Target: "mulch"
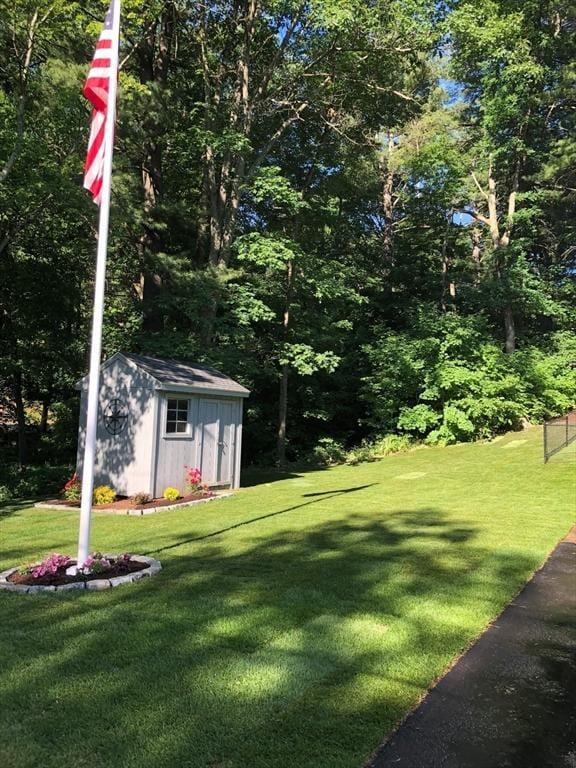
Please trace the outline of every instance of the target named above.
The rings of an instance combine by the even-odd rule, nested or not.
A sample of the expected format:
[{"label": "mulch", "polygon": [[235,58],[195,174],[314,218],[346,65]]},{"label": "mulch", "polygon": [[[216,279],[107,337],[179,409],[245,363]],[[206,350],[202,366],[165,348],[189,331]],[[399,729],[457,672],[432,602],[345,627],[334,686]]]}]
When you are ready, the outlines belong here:
[{"label": "mulch", "polygon": [[[22,574],[17,571],[10,575],[7,580],[11,583],[23,585],[38,586],[58,586],[75,582],[108,579],[133,573],[149,567],[149,563],[132,560],[116,564],[111,568],[97,573],[69,575],[65,573],[65,569],[61,569],[55,574],[50,574],[37,578],[32,577],[30,574]],[[76,561],[70,561],[67,566],[68,567],[76,564]]]},{"label": "mulch", "polygon": [[[182,496],[175,500],[170,500],[163,498],[152,499],[151,501],[143,504],[138,504],[134,502],[128,497],[120,497],[115,501],[107,504],[93,505],[93,510],[131,510],[129,509],[140,510],[153,509],[159,507],[172,505],[176,503],[180,503],[191,502],[211,497],[214,494],[195,493]],[[80,508],[80,501],[70,501],[59,499],[44,502],[47,504],[71,508]]]}]

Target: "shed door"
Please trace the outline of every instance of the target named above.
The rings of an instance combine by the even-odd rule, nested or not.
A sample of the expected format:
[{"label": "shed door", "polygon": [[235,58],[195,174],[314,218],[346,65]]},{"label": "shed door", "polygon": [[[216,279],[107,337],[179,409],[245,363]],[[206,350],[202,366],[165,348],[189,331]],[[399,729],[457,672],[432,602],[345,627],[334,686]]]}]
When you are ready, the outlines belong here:
[{"label": "shed door", "polygon": [[197,420],[196,411],[196,401],[192,398],[170,394],[166,397],[162,397],[158,421],[158,445],[156,461],[156,471],[155,496],[161,496],[165,488],[169,486],[176,487],[182,494],[186,493],[185,480],[185,466],[194,466],[196,458],[195,425]]},{"label": "shed door", "polygon": [[206,399],[200,399],[199,408],[199,420],[202,430],[202,438],[201,469],[203,481],[210,484],[232,484],[234,438],[233,405],[225,401]]}]

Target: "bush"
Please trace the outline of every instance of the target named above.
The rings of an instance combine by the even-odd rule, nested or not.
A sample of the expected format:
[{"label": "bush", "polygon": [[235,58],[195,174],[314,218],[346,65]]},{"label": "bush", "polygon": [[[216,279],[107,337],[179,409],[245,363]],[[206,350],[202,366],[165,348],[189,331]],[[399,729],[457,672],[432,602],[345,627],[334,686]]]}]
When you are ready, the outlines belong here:
[{"label": "bush", "polygon": [[51,405],[48,431],[40,436],[35,454],[36,460],[58,462],[73,462],[76,456],[78,433],[79,409],[79,398],[75,397],[68,401],[55,403]]},{"label": "bush", "polygon": [[146,492],[139,492],[130,497],[130,501],[136,505],[141,505],[149,503],[152,499],[151,495]]},{"label": "bush", "polygon": [[407,451],[413,449],[417,444],[408,435],[402,435],[390,434],[376,440],[373,444],[374,449],[378,456],[379,457],[384,457],[388,455]]},{"label": "bush", "polygon": [[66,483],[62,490],[62,494],[64,498],[69,501],[79,501],[81,497],[81,482],[75,471],[74,473]]},{"label": "bush", "polygon": [[180,494],[179,490],[173,487],[166,487],[163,493],[163,498],[172,501],[174,501],[180,498]]},{"label": "bush", "polygon": [[[384,329],[377,339],[364,348],[372,367],[371,374],[363,379],[362,397],[369,407],[369,416],[365,423],[377,430],[397,429],[424,440],[429,444],[445,444],[489,438],[498,433],[520,428],[525,420],[535,423],[551,416],[565,413],[576,404],[576,371],[570,364],[576,357],[576,339],[572,333],[559,331],[541,337],[538,345],[527,343],[511,355],[505,353],[491,335],[489,327],[481,317],[464,318],[450,313],[441,317],[429,313],[417,317],[411,330],[399,333]],[[367,461],[372,452],[364,446],[354,452],[357,459]]]},{"label": "bush", "polygon": [[48,496],[56,496],[61,490],[72,471],[70,465],[44,466],[27,466],[21,467],[18,463],[0,464],[0,502],[23,498],[40,498]]},{"label": "bush", "polygon": [[399,435],[389,434],[373,441],[365,441],[360,446],[349,451],[346,456],[346,463],[354,465],[359,463],[379,460],[391,454],[408,451],[417,445],[408,435]]},{"label": "bush", "polygon": [[116,494],[113,489],[106,485],[102,485],[95,488],[93,494],[93,503],[97,505],[108,504],[114,502],[116,498]]},{"label": "bush", "polygon": [[346,456],[346,451],[343,445],[335,439],[329,437],[325,437],[320,439],[310,454],[310,459],[311,463],[326,466],[332,465],[345,462]]}]

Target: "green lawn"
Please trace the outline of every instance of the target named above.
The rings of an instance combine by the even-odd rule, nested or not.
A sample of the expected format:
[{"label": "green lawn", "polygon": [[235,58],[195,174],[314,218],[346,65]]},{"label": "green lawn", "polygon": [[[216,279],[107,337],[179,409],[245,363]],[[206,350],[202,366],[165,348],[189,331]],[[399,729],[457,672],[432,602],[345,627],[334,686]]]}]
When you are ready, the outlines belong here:
[{"label": "green lawn", "polygon": [[[165,569],[153,579],[101,593],[27,595],[0,594],[0,765],[4,768],[83,766],[87,768],[357,768],[451,662],[501,610],[570,528],[576,513],[575,465],[561,462],[542,463],[541,431],[536,428],[485,444],[419,450],[373,463],[294,475],[288,478],[245,476],[252,484],[232,499],[140,518],[94,515],[92,548],[158,555]],[[4,506],[0,511],[0,567],[5,568],[56,551],[75,552],[78,514]]]}]

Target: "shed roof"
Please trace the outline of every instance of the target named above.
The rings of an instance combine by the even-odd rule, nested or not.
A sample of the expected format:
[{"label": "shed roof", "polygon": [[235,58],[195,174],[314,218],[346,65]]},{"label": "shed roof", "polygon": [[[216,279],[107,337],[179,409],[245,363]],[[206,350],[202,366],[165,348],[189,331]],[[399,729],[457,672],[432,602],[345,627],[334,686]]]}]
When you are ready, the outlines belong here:
[{"label": "shed roof", "polygon": [[[111,363],[120,357],[143,371],[157,382],[155,389],[173,391],[211,394],[223,396],[240,397],[246,397],[250,394],[249,390],[228,376],[209,366],[195,362],[173,359],[152,357],[130,353],[117,353],[103,364],[101,368],[105,368]],[[87,381],[87,376],[81,382]]]}]

